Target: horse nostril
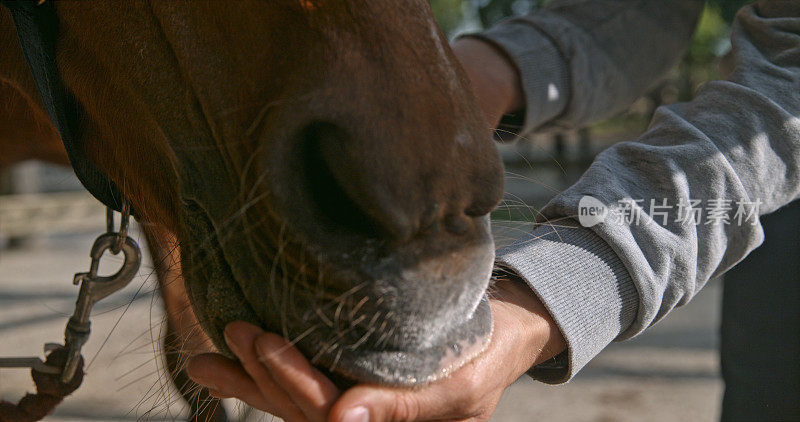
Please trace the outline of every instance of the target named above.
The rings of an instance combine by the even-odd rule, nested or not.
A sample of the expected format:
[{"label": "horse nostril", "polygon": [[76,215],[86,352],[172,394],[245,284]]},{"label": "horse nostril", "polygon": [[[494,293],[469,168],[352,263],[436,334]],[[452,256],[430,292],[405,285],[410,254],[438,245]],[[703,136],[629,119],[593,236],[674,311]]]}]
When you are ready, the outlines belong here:
[{"label": "horse nostril", "polygon": [[[470,217],[480,217],[485,215],[489,213],[496,208],[500,200],[498,194],[496,197],[487,195],[482,197],[469,207],[464,210],[465,214]],[[502,194],[502,189],[500,191]]]},{"label": "horse nostril", "polygon": [[[349,175],[335,174],[332,169],[328,158],[322,152],[334,148],[349,136],[343,129],[331,123],[323,122],[315,122],[305,127],[301,133],[306,182],[311,193],[311,197],[322,217],[337,226],[373,237],[378,235],[379,229],[374,220],[364,213],[353,199],[352,185],[347,187]],[[351,168],[351,172],[358,171]]]},{"label": "horse nostril", "polygon": [[[473,228],[473,217],[480,217],[491,211],[498,199],[496,175],[484,169],[465,169],[481,176],[467,181],[465,175],[454,181],[446,176],[457,163],[447,163],[429,151],[418,151],[390,136],[384,137],[349,131],[331,122],[317,121],[306,125],[300,133],[301,151],[309,197],[307,201],[328,226],[390,241],[394,245],[404,244],[419,236],[436,237],[438,230],[459,236],[469,233]],[[460,188],[474,182],[474,192]],[[452,167],[439,168],[442,163]],[[499,176],[502,185],[502,172],[497,172]]]},{"label": "horse nostril", "polygon": [[451,215],[446,217],[444,223],[446,230],[451,233],[455,235],[462,235],[466,233],[469,229],[471,224],[469,219],[466,215],[460,214],[455,215]]}]

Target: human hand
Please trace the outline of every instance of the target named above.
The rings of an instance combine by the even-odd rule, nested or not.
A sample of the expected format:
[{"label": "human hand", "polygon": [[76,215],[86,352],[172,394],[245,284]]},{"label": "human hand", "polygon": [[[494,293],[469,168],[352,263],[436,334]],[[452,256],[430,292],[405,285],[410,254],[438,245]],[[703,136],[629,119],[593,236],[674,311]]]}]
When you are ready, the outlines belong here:
[{"label": "human hand", "polygon": [[524,107],[524,96],[519,72],[506,55],[490,43],[474,38],[466,37],[455,40],[452,44],[453,52],[459,60],[472,83],[473,89],[480,105],[492,127],[496,127],[504,114],[520,110]]},{"label": "human hand", "polygon": [[278,416],[288,421],[339,421],[343,422],[386,421],[457,420],[484,421],[491,416],[504,390],[529,368],[557,354],[565,348],[564,340],[548,313],[529,288],[519,281],[498,281],[491,302],[494,324],[492,340],[484,353],[446,378],[417,389],[397,388],[361,384],[343,392],[311,365],[299,351],[282,338],[247,323],[233,322],[226,327],[226,341],[242,363],[214,354],[195,356],[188,364],[189,375],[197,382],[211,389],[213,395],[220,397],[236,397],[254,407]]}]

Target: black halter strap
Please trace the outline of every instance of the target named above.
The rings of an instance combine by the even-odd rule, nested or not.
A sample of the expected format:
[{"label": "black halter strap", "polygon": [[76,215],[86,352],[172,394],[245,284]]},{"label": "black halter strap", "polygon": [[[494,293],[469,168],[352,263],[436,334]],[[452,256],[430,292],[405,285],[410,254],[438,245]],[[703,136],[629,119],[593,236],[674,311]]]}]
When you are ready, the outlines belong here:
[{"label": "black halter strap", "polygon": [[21,46],[46,109],[59,134],[75,173],[82,184],[93,196],[108,207],[120,211],[122,207],[122,198],[119,190],[115,183],[99,170],[87,159],[81,146],[77,141],[77,111],[75,101],[64,87],[57,67],[55,51],[58,32],[58,19],[53,5],[49,2],[39,3],[28,0],[0,0],[0,2],[10,10]]}]

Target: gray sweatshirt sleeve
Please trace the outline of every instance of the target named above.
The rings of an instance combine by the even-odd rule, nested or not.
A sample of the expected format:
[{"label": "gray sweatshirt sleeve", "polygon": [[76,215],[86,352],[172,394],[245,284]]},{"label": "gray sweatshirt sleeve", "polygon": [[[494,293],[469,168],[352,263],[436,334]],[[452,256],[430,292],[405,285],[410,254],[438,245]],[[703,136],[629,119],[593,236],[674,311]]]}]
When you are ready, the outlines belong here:
[{"label": "gray sweatshirt sleeve", "polygon": [[508,129],[524,134],[535,130],[555,127],[578,127],[595,120],[609,116],[625,108],[642,95],[657,82],[677,63],[688,46],[703,6],[703,0],[557,0],[527,16],[509,19],[482,33],[468,35],[494,44],[509,57],[519,70],[527,108],[514,125],[515,116],[503,120]]},{"label": "gray sweatshirt sleeve", "polygon": [[[742,8],[733,24],[732,39],[736,68],[727,81],[708,82],[697,91],[694,101],[659,108],[649,129],[637,141],[618,144],[600,154],[579,182],[552,200],[542,212],[547,221],[527,236],[499,253],[499,262],[525,278],[554,317],[568,343],[568,368],[563,371],[531,371],[533,375],[549,383],[565,382],[612,340],[623,340],[638,334],[676,307],[687,303],[705,283],[733,266],[764,240],[757,216],[766,214],[800,197],[800,0],[769,0]],[[576,219],[582,220],[588,228],[577,224]]]}]

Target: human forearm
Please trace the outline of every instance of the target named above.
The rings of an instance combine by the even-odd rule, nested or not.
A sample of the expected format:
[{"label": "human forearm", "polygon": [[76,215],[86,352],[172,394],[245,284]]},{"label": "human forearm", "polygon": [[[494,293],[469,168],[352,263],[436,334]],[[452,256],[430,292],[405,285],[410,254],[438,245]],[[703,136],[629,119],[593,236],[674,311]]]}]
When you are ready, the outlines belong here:
[{"label": "human forearm", "polygon": [[[768,213],[800,196],[800,77],[800,1],[769,1],[743,9],[734,26],[733,42],[737,65],[729,80],[707,83],[692,102],[660,108],[649,130],[635,142],[618,144],[603,153],[577,184],[557,197],[542,212],[560,233],[545,240],[555,245],[544,245],[541,237],[553,229],[546,224],[499,257],[530,282],[561,326],[571,350],[579,347],[582,359],[573,361],[573,371],[615,337],[622,340],[640,332],[675,308],[688,302],[708,280],[726,271],[761,243],[763,236],[757,219],[737,215],[738,211]],[[597,236],[610,248],[631,278],[635,300],[635,318],[625,311],[630,292],[625,283],[617,284],[618,294],[608,289],[609,276],[600,283],[586,269],[564,280],[575,288],[562,293],[602,299],[608,308],[585,316],[586,303],[575,303],[572,310],[553,307],[548,286],[558,285],[555,276],[548,277],[537,269],[548,264],[539,257],[554,260],[554,255],[543,255],[539,249],[546,246],[563,254],[587,236]],[[610,219],[589,229],[558,227],[563,218],[577,218],[581,200],[588,195],[605,205],[609,216],[627,216],[627,223]],[[577,341],[573,332],[600,319],[606,321],[602,326],[612,331],[597,330],[596,334]],[[694,223],[678,205],[700,200],[694,207],[701,210],[699,225]],[[602,245],[587,246],[585,256],[603,256]],[[600,270],[610,259],[607,255],[602,261],[588,267]],[[631,200],[642,200],[627,210]],[[709,218],[714,208],[719,218]],[[667,207],[659,210],[651,205]]]},{"label": "human forearm", "polygon": [[[519,72],[525,111],[520,132],[524,133],[552,126],[577,127],[610,115],[626,107],[666,74],[677,62],[688,45],[703,4],[701,0],[600,0],[591,2],[552,1],[543,9],[534,11],[531,15],[508,20],[487,31],[465,37],[485,42],[502,51]],[[464,66],[481,69],[484,64],[467,60]],[[503,113],[521,110],[518,102],[516,108],[505,109]]]}]

